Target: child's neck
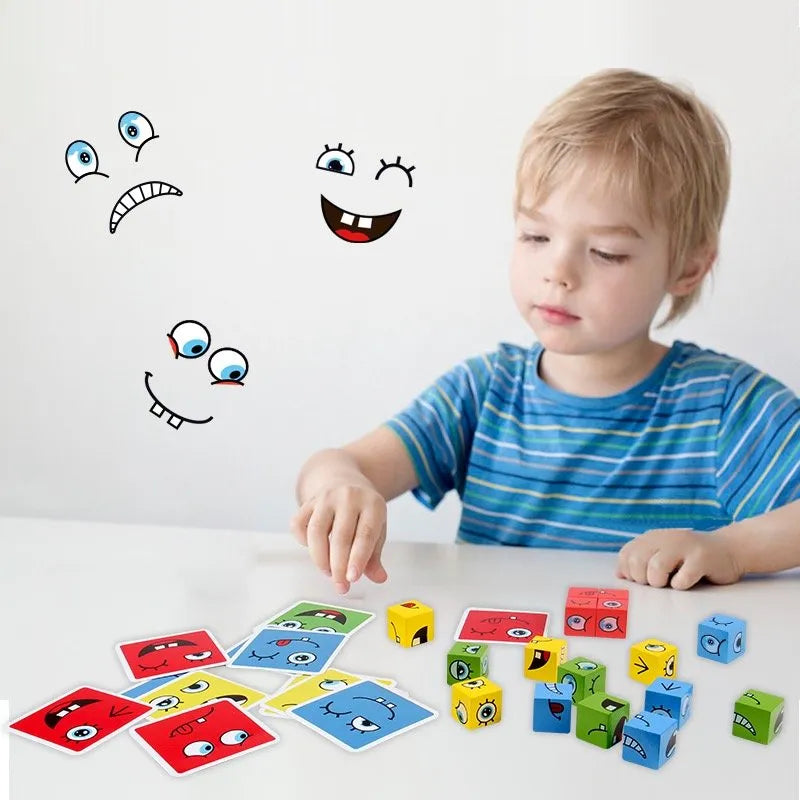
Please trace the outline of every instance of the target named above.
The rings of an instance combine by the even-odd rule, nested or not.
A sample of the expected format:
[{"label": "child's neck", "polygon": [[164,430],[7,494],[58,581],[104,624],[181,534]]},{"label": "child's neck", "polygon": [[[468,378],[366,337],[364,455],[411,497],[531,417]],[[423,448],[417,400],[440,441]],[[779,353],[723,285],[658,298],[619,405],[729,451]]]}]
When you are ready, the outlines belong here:
[{"label": "child's neck", "polygon": [[556,353],[548,350],[544,351],[539,362],[539,375],[546,384],[560,391],[582,397],[607,397],[623,392],[647,377],[656,367],[670,348],[647,339],[631,342],[615,350],[577,355]]}]

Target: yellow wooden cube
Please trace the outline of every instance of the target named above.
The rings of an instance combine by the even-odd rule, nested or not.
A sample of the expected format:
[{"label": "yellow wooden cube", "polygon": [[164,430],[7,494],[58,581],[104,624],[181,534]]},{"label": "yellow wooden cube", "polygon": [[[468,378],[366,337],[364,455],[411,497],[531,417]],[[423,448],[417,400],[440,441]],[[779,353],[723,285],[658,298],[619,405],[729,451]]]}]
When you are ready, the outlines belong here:
[{"label": "yellow wooden cube", "polygon": [[629,676],[633,679],[648,685],[658,678],[675,678],[677,673],[678,648],[674,645],[655,639],[647,639],[631,646],[629,660]]},{"label": "yellow wooden cube", "polygon": [[434,609],[413,600],[390,606],[387,610],[387,633],[390,639],[404,647],[412,647],[434,640]]},{"label": "yellow wooden cube", "polygon": [[478,677],[452,684],[452,716],[467,729],[475,729],[499,722],[501,718],[502,706],[502,687],[485,677]]},{"label": "yellow wooden cube", "polygon": [[532,640],[525,645],[524,652],[523,673],[526,678],[543,682],[557,682],[559,665],[566,661],[567,655],[567,640],[540,636],[534,636]]}]

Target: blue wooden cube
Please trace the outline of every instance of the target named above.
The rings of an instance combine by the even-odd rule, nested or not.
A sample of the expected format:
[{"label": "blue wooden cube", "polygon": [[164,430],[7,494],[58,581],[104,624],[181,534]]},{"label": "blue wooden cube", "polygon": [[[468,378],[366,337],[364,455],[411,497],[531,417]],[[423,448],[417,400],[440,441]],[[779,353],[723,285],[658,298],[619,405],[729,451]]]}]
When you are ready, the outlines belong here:
[{"label": "blue wooden cube", "polygon": [[644,710],[651,713],[661,714],[676,721],[679,729],[683,726],[690,716],[692,703],[693,685],[688,682],[659,678],[652,682],[645,692]]},{"label": "blue wooden cube", "polygon": [[569,733],[571,729],[572,705],[572,694],[571,687],[563,683],[553,683],[535,682],[534,687],[533,716],[533,730],[539,732]]},{"label": "blue wooden cube", "polygon": [[623,760],[658,770],[675,752],[678,726],[676,721],[664,715],[643,711],[626,722],[623,728],[622,749]]},{"label": "blue wooden cube", "polygon": [[729,663],[743,654],[746,648],[746,624],[744,620],[730,616],[716,614],[702,620],[698,625],[697,648],[698,656],[723,663]]}]

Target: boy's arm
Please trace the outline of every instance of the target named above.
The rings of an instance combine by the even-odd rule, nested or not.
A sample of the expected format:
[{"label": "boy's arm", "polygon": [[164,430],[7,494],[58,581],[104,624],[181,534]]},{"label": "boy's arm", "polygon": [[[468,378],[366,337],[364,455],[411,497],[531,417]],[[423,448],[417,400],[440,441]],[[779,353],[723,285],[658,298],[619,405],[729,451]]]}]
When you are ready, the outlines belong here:
[{"label": "boy's arm", "polygon": [[718,530],[714,535],[722,538],[729,544],[735,559],[744,573],[761,573],[774,572],[800,566],[800,499],[774,510],[731,524]]},{"label": "boy's arm", "polygon": [[366,485],[375,489],[387,502],[417,486],[419,482],[411,459],[401,439],[389,427],[381,426],[355,441],[341,448],[321,450],[310,458],[303,467],[297,481],[296,496],[300,505],[317,494],[320,489],[340,485]]}]

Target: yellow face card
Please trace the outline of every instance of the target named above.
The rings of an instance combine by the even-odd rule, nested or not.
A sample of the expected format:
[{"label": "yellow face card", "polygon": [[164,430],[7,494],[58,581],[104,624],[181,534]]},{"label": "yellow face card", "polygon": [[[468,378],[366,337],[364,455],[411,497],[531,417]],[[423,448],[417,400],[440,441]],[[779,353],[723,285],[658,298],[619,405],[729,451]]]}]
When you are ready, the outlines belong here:
[{"label": "yellow face card", "polygon": [[231,700],[244,709],[266,698],[266,693],[227,679],[219,675],[202,671],[194,671],[181,676],[138,698],[142,702],[148,703],[154,709],[148,718],[154,720],[178,711],[183,711],[211,701],[226,698]]},{"label": "yellow face card", "polygon": [[[345,687],[365,679],[365,677],[330,668],[321,673],[298,680],[289,684],[276,694],[262,702],[258,710],[265,714],[275,713],[283,715],[292,707]],[[371,678],[377,683],[391,688],[396,685],[395,680]]]}]

